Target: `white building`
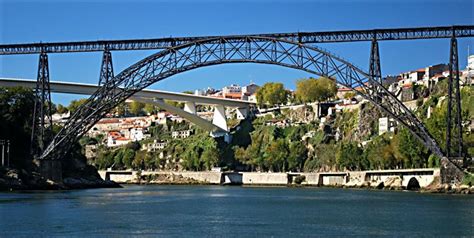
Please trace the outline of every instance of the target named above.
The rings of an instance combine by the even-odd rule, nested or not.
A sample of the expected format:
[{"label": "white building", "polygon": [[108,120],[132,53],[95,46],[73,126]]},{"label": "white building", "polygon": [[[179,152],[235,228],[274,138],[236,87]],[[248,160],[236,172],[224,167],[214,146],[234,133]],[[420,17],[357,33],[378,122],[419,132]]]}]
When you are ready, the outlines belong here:
[{"label": "white building", "polygon": [[129,139],[132,141],[140,141],[148,137],[149,137],[149,135],[144,133],[144,128],[140,127],[134,127],[136,128],[131,128],[129,132]]},{"label": "white building", "polygon": [[173,131],[172,134],[172,138],[177,139],[177,138],[181,138],[181,139],[189,137],[192,133],[192,130],[184,130],[182,131]]},{"label": "white building", "polygon": [[231,84],[230,86],[227,86],[222,89],[223,94],[227,94],[242,93],[242,89],[239,85],[235,84]]},{"label": "white building", "polygon": [[143,150],[147,150],[149,152],[154,152],[159,150],[163,150],[167,145],[167,142],[158,140],[155,140],[151,143],[143,144],[142,149]]},{"label": "white building", "polygon": [[119,132],[115,131],[112,131],[107,134],[107,146],[109,147],[113,147],[125,145],[131,142],[131,140],[125,137]]},{"label": "white building", "polygon": [[395,129],[396,123],[393,118],[383,117],[381,118],[379,118],[379,135],[381,135],[385,133],[390,131],[391,132],[395,132]]},{"label": "white building", "polygon": [[56,124],[64,124],[68,120],[70,116],[70,112],[68,111],[67,113],[59,114],[61,113],[56,113],[51,116],[52,120],[53,123]]},{"label": "white building", "polygon": [[466,71],[465,77],[466,79],[465,81],[466,85],[472,85],[474,82],[474,55],[470,55],[468,58],[468,63],[465,71]]}]

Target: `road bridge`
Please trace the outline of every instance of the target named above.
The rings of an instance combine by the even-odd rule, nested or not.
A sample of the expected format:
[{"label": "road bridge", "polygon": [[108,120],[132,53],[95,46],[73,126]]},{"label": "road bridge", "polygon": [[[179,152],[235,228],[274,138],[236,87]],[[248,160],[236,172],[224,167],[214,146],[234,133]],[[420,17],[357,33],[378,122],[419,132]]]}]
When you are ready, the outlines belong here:
[{"label": "road bridge", "polygon": [[[141,102],[155,105],[165,110],[178,115],[186,119],[209,132],[215,137],[225,136],[229,131],[226,120],[225,112],[225,108],[235,108],[239,119],[246,118],[251,107],[255,106],[255,103],[247,101],[196,95],[148,89],[145,89],[131,96],[130,99]],[[50,91],[54,93],[62,93],[84,95],[92,95],[100,86],[89,84],[54,81],[50,81]],[[14,87],[18,86],[35,89],[36,85],[36,80],[24,79],[0,78],[0,87]],[[212,105],[214,109],[213,121],[211,122],[198,116],[195,105]],[[164,100],[171,100],[185,103],[184,109],[179,108],[166,103]],[[117,91],[122,89],[116,88]]]}]

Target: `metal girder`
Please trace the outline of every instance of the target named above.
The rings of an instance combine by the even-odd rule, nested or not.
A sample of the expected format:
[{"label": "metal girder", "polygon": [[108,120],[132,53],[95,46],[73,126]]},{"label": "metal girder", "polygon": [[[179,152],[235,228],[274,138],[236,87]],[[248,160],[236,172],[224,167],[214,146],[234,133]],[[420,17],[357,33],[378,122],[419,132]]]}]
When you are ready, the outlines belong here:
[{"label": "metal girder", "polygon": [[380,60],[378,42],[376,38],[373,38],[371,45],[370,59],[369,66],[369,75],[375,80],[382,84],[382,75],[381,71]]},{"label": "metal girder", "polygon": [[107,46],[104,50],[103,55],[101,66],[100,76],[98,85],[100,86],[107,83],[108,81],[114,77],[114,74],[112,60],[112,55]]},{"label": "metal girder", "polygon": [[314,43],[348,42],[359,41],[371,41],[374,36],[379,40],[404,40],[417,39],[450,38],[454,30],[455,37],[470,37],[474,36],[474,25],[466,25],[464,26],[419,27],[413,28],[401,28],[385,29],[363,30],[340,31],[320,32],[302,32],[284,33],[262,34],[255,34],[235,36],[211,36],[189,37],[175,37],[148,39],[116,40],[70,42],[40,43],[14,44],[8,44],[0,45],[0,55],[21,54],[32,54],[41,53],[41,49],[48,53],[85,52],[104,51],[105,49],[112,50],[138,50],[163,49],[193,42],[200,40],[207,40],[222,37],[264,37],[296,42],[305,44]]},{"label": "metal girder", "polygon": [[30,146],[30,153],[35,156],[40,156],[43,152],[49,140],[52,136],[52,119],[51,100],[49,78],[49,73],[48,58],[47,54],[43,52],[39,57],[39,61],[37,79],[35,91],[35,100],[33,112],[32,128]]},{"label": "metal girder", "polygon": [[[366,73],[344,60],[334,56],[322,49],[276,38],[245,36],[232,36],[201,40],[169,48],[152,55],[136,63],[123,71],[95,92],[69,119],[44,152],[40,158],[59,159],[69,150],[70,146],[92,127],[101,118],[120,103],[139,91],[154,83],[176,74],[198,68],[208,66],[229,63],[258,63],[275,65],[302,70],[309,73],[327,77],[333,79],[338,83],[354,90],[405,126],[431,150],[436,155],[443,156],[438,145],[422,124],[408,108],[378,82],[374,80]],[[366,93],[374,83],[384,93],[374,94]],[[112,86],[118,90],[107,90]]]},{"label": "metal girder", "polygon": [[461,117],[461,108],[460,85],[458,55],[457,40],[454,34],[451,39],[450,50],[449,68],[448,89],[448,100],[447,113],[446,150],[446,155],[448,158],[452,157],[463,158],[462,126]]}]

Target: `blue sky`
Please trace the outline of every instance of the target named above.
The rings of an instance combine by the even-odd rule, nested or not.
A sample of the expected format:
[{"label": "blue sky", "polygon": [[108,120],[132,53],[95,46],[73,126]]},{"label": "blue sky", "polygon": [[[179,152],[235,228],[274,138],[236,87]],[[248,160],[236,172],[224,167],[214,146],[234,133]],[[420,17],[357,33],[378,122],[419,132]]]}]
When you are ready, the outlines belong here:
[{"label": "blue sky", "polygon": [[[407,27],[450,25],[474,25],[474,1],[468,0],[423,1],[419,0],[383,1],[300,1],[296,0],[278,1],[133,1],[94,1],[90,0],[76,1],[24,1],[0,0],[0,44],[16,43],[116,39],[149,38],[176,36],[190,36],[309,31],[323,31]],[[217,88],[233,83],[246,84],[251,81],[260,84],[270,81],[278,81],[283,83],[289,88],[294,88],[294,82],[298,79],[311,76],[306,73],[276,66],[245,64],[222,65],[198,69],[174,76],[155,84],[151,88],[173,91],[191,90],[211,86]],[[394,74],[435,64],[448,62],[449,40],[434,40],[385,42],[379,42],[383,74]],[[101,53],[49,54],[50,80],[90,83],[98,83]],[[0,56],[0,77],[31,78],[36,78],[38,55],[15,55],[13,56]],[[370,42],[356,43],[321,44],[319,46],[343,57],[363,69],[368,69]],[[113,52],[113,61],[116,74],[130,65],[155,51]],[[474,54],[474,39],[459,39],[460,67],[465,68],[469,46]],[[65,104],[79,97],[60,94],[54,94],[53,101]]]}]

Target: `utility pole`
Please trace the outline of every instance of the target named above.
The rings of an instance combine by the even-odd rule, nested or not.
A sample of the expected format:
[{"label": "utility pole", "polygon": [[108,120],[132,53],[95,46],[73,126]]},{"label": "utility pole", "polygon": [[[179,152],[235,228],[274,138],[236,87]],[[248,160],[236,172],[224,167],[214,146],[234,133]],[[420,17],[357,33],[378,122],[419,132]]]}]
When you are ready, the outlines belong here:
[{"label": "utility pole", "polygon": [[[4,166],[9,167],[9,160],[10,154],[9,156],[10,151],[9,146],[10,148],[10,141],[8,140],[2,139],[1,141],[0,139],[0,144],[2,147],[1,155],[2,157],[1,162],[1,166],[6,167]],[[7,147],[6,149],[6,153],[7,157],[5,161],[5,158],[5,147]]]},{"label": "utility pole", "polygon": [[7,167],[10,167],[10,140],[7,140]]},{"label": "utility pole", "polygon": [[4,151],[5,147],[5,141],[3,140],[1,141],[2,147],[2,166],[5,166],[5,157],[4,159],[5,155]]}]

